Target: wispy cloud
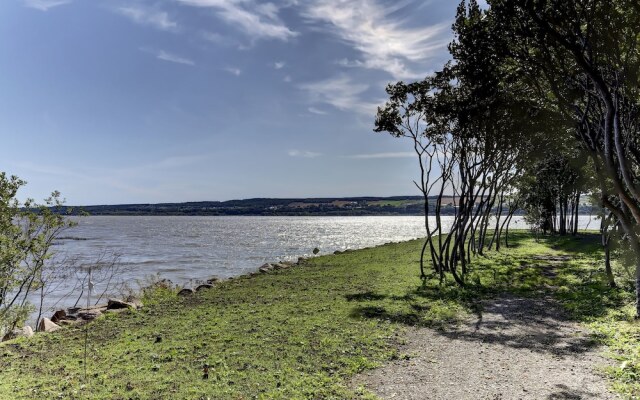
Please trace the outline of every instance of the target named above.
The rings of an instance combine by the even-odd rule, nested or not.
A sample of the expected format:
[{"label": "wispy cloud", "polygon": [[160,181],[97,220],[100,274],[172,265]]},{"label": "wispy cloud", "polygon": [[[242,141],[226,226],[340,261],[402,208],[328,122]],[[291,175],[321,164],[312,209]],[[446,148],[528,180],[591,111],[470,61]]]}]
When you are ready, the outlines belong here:
[{"label": "wispy cloud", "polygon": [[156,57],[156,58],[164,61],[181,64],[190,66],[194,66],[196,64],[193,60],[186,58],[167,52],[163,50],[159,50],[153,53]]},{"label": "wispy cloud", "polygon": [[292,157],[309,158],[316,158],[322,156],[322,153],[313,152],[311,151],[307,151],[292,149],[293,150],[289,150],[288,155]]},{"label": "wispy cloud", "polygon": [[328,113],[326,112],[314,107],[310,107],[309,106],[308,111],[314,114],[322,115],[326,115]]},{"label": "wispy cloud", "polygon": [[224,69],[224,70],[229,73],[236,76],[240,76],[242,74],[242,70],[238,68],[232,67],[228,67]]},{"label": "wispy cloud", "polygon": [[178,27],[178,23],[172,20],[167,12],[144,8],[137,6],[130,6],[128,7],[121,7],[116,9],[116,11],[134,22],[139,24],[152,26],[158,29],[168,31],[176,31]]},{"label": "wispy cloud", "polygon": [[401,9],[403,2],[389,7],[382,6],[375,0],[318,0],[308,3],[303,15],[311,21],[322,24],[326,31],[335,35],[361,53],[362,60],[342,60],[341,63],[345,66],[384,70],[397,79],[417,78],[423,76],[424,72],[412,70],[412,64],[424,61],[439,53],[445,47],[449,40],[447,36],[450,21],[426,27],[412,28],[406,27],[407,21],[394,18],[394,13]]},{"label": "wispy cloud", "polygon": [[284,68],[286,64],[284,61],[278,61],[280,62],[275,62],[273,65],[273,67],[277,70]]},{"label": "wispy cloud", "polygon": [[359,113],[373,115],[379,103],[369,102],[362,100],[362,94],[369,89],[369,85],[365,84],[355,83],[345,75],[341,75],[326,80],[298,85],[299,88],[308,92],[312,101],[322,103],[328,104],[342,111],[355,111]]},{"label": "wispy cloud", "polygon": [[42,11],[47,11],[52,8],[70,3],[73,0],[24,0],[24,5],[27,7],[36,9]]},{"label": "wispy cloud", "polygon": [[227,36],[217,33],[209,31],[201,31],[201,37],[206,41],[220,45],[228,46],[233,45],[239,45],[233,39]]},{"label": "wispy cloud", "polygon": [[346,156],[347,158],[358,159],[376,159],[399,158],[409,158],[416,157],[416,152],[384,152],[380,153],[359,154]]},{"label": "wispy cloud", "polygon": [[217,15],[223,20],[230,25],[241,29],[249,36],[255,39],[261,38],[276,39],[286,41],[296,36],[298,33],[291,30],[282,22],[279,16],[279,7],[272,3],[259,3],[253,0],[177,0],[181,3],[192,6],[213,8],[217,10]]},{"label": "wispy cloud", "polygon": [[292,82],[292,80],[291,76],[287,75],[283,78],[284,83],[285,82],[288,83]]}]

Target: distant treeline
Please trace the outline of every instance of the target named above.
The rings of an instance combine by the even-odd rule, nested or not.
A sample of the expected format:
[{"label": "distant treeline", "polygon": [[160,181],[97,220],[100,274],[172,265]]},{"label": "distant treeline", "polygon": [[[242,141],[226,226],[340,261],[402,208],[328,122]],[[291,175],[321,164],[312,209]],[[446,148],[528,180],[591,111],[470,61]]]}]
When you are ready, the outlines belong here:
[{"label": "distant treeline", "polygon": [[[93,215],[176,215],[199,216],[247,215],[256,216],[355,216],[378,215],[424,215],[424,206],[422,196],[395,196],[391,197],[364,197],[328,198],[259,198],[223,201],[211,201],[176,203],[138,204],[76,206],[65,208],[61,211],[71,210],[75,215],[83,212]],[[442,215],[456,215],[456,201],[452,196],[442,209]],[[581,213],[588,214],[592,211],[590,207],[586,205],[581,208]]]}]

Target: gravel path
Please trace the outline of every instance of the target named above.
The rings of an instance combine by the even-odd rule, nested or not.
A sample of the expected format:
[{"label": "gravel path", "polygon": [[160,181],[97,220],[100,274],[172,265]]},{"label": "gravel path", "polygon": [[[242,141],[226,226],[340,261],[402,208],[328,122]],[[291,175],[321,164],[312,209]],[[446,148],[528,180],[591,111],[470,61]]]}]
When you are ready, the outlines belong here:
[{"label": "gravel path", "polygon": [[384,399],[450,399],[454,400],[559,399],[614,399],[619,398],[607,391],[607,381],[597,370],[609,362],[599,355],[601,349],[594,346],[585,329],[567,319],[557,304],[550,298],[533,299],[505,296],[485,303],[481,318],[444,331],[425,328],[409,328],[405,345],[401,351],[411,355],[411,359],[392,362],[382,368],[370,371],[355,378],[353,385],[363,385]]}]

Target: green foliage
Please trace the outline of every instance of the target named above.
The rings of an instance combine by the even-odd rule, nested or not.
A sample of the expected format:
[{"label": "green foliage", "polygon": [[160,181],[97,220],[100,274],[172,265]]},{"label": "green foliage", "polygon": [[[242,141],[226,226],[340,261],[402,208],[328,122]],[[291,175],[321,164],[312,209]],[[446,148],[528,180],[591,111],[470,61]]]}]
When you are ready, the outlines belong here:
[{"label": "green foliage", "polygon": [[18,189],[26,183],[14,176],[8,177],[4,172],[0,172],[0,336],[4,330],[9,329],[22,322],[33,308],[27,301],[27,296],[37,290],[41,290],[45,284],[45,269],[53,254],[52,247],[54,241],[61,231],[74,224],[58,211],[63,203],[59,192],[53,192],[42,206],[29,199],[22,204],[16,199]]}]

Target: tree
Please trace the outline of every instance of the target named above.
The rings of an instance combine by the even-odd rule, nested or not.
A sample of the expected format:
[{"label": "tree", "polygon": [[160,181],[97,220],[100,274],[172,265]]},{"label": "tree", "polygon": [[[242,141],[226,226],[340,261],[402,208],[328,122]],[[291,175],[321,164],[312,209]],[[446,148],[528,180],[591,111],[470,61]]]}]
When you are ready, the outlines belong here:
[{"label": "tree", "polygon": [[517,72],[518,81],[529,89],[532,98],[542,107],[563,116],[571,128],[558,132],[562,141],[586,152],[590,158],[593,167],[591,174],[598,182],[601,204],[615,216],[634,256],[637,304],[636,314],[640,316],[640,128],[638,121],[640,106],[640,3],[635,0],[594,1],[590,0],[489,0],[490,7],[482,20],[476,20],[472,23],[507,38],[498,51],[497,59]]},{"label": "tree", "polygon": [[4,172],[0,172],[0,333],[4,330],[11,329],[25,320],[34,307],[28,300],[30,295],[42,288],[46,264],[52,257],[52,245],[61,232],[74,224],[64,214],[57,212],[63,204],[60,193],[54,192],[41,206],[28,199],[22,205],[16,197],[18,190],[26,183],[14,176],[8,177]]}]

